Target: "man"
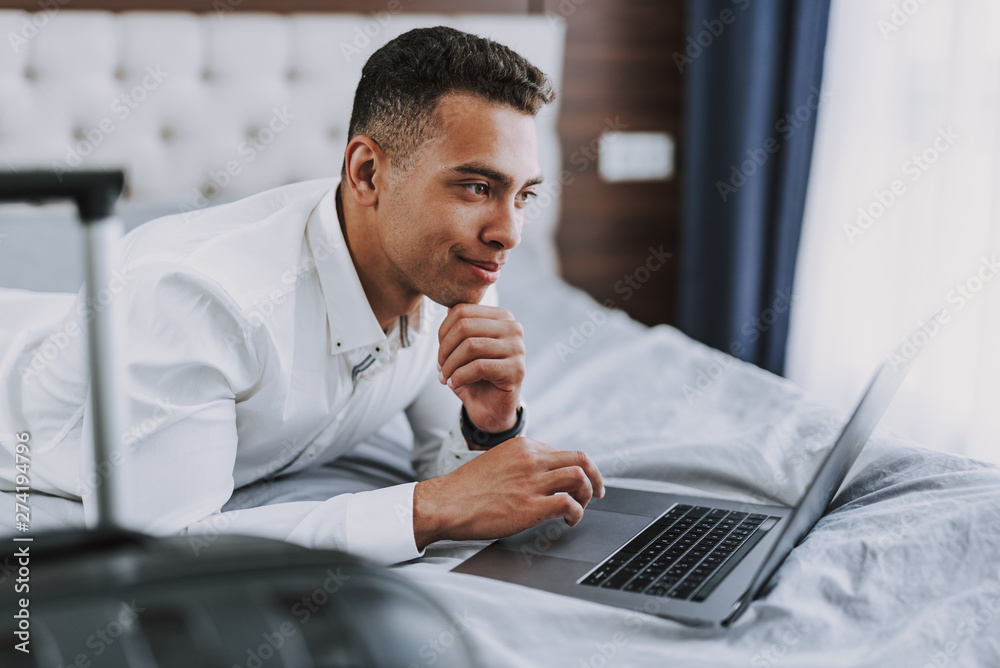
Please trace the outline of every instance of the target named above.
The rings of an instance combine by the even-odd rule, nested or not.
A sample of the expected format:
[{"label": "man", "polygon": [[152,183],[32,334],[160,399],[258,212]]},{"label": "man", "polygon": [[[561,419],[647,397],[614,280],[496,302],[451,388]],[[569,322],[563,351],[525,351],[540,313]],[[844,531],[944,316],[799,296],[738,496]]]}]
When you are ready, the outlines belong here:
[{"label": "man", "polygon": [[[421,556],[427,545],[440,539],[488,539],[509,535],[556,516],[576,525],[593,494],[604,495],[600,473],[585,453],[565,451],[523,437],[525,417],[519,394],[525,371],[522,328],[508,311],[497,307],[493,284],[520,237],[524,207],[540,180],[533,115],[554,96],[543,73],[506,47],[447,27],[413,30],[388,43],[367,61],[356,93],[341,180],[293,184],[201,213],[187,220],[175,215],[142,225],[124,239],[126,286],[115,305],[127,313],[127,373],[132,427],[123,437],[124,520],[129,526],[155,534],[227,532],[261,535],[310,546],[342,549],[388,564]],[[16,390],[0,401],[4,421],[31,435],[32,491],[81,502],[88,520],[94,517],[84,345],[79,335],[41,372],[25,365],[42,339],[38,335],[5,354],[2,367],[22,370]],[[403,409],[414,431],[414,463],[421,481],[318,501],[283,503],[222,513],[235,488],[278,475],[289,475],[328,463],[355,446]],[[0,485],[13,490],[15,440],[5,436]],[[79,303],[53,327],[82,326],[87,305]]]}]

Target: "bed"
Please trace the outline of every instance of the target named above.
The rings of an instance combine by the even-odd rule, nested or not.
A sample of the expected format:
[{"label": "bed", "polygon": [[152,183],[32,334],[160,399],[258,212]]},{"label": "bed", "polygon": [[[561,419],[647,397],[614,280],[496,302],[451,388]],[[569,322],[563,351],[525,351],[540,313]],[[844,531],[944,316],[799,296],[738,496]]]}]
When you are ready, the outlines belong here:
[{"label": "bed", "polygon": [[[772,666],[1000,666],[1000,468],[927,449],[881,428],[873,436],[826,515],[786,560],[764,591],[732,628],[722,631],[691,628],[639,611],[612,608],[449,571],[486,543],[445,541],[431,546],[423,559],[397,566],[457,619],[453,629],[471,644],[480,666]],[[617,310],[609,310],[558,278],[551,241],[554,208],[543,211],[499,283],[501,300],[525,326],[528,375],[522,390],[531,410],[530,437],[561,447],[586,450],[612,484],[787,504],[795,503],[846,416],[816,401],[788,381],[697,343],[669,326],[644,327]],[[76,290],[79,280],[70,210],[56,206],[38,210],[17,207],[0,209],[0,286],[62,292]],[[291,480],[281,478],[238,490],[225,508],[315,498],[413,480],[408,451],[411,436],[401,414],[335,466]],[[197,184],[183,179],[208,172],[211,159],[186,153],[183,161],[136,174],[130,199],[120,207],[130,226],[175,210]],[[561,34],[552,34],[546,17],[506,18],[510,35],[534,32],[551,52],[534,54],[557,73]],[[451,643],[445,634],[413,649],[413,666],[433,665]],[[552,118],[540,120],[546,173],[558,168]],[[315,175],[284,170],[278,153],[270,179],[277,183]],[[296,18],[246,17],[255,31],[276,20],[284,31]],[[390,29],[401,32],[413,23],[442,18],[398,16]],[[66,18],[124,25],[119,17],[64,14]],[[446,20],[475,30],[475,21],[498,28],[487,16]],[[344,17],[351,27],[337,27],[349,36],[366,17]],[[171,188],[154,190],[162,169]],[[252,192],[262,175],[237,185]],[[196,20],[178,15],[172,19],[182,26]],[[228,31],[239,17],[226,17]],[[324,169],[323,157],[310,166]]]}]

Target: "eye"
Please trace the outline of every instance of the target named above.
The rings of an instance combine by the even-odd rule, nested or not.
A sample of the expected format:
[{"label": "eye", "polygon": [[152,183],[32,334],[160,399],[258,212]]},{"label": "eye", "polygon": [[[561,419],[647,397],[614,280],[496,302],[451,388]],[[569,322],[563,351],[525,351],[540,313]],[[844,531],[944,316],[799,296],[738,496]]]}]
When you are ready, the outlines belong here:
[{"label": "eye", "polygon": [[481,183],[472,183],[468,184],[464,184],[461,186],[469,190],[469,192],[477,196],[487,195],[488,191],[488,185]]},{"label": "eye", "polygon": [[526,202],[533,198],[537,198],[537,193],[533,191],[524,191],[518,194],[522,202]]}]

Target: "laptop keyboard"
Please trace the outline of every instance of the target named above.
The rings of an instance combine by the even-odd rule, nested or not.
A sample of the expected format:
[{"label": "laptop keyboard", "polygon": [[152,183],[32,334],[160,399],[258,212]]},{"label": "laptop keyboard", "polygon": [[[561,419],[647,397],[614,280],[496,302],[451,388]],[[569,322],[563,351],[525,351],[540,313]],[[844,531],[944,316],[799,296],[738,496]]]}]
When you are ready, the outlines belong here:
[{"label": "laptop keyboard", "polygon": [[725,577],[778,521],[778,517],[700,506],[676,505],[601,563],[581,580],[581,584],[617,590],[698,602],[705,600]]}]

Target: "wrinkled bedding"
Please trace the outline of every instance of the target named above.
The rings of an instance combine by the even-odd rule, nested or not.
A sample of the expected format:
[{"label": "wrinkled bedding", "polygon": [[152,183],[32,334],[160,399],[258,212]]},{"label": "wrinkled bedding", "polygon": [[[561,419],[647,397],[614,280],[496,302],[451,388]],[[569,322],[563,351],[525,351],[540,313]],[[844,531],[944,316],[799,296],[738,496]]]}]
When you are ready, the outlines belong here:
[{"label": "wrinkled bedding", "polygon": [[[487,543],[438,543],[421,559],[398,567],[441,603],[456,620],[452,628],[472,644],[481,666],[734,666],[764,668],[779,666],[1000,666],[1000,469],[977,461],[922,449],[918,444],[881,429],[875,433],[825,517],[785,561],[762,594],[732,628],[720,632],[691,628],[639,612],[614,608],[448,571]],[[515,254],[500,284],[501,300],[525,326],[529,373],[522,391],[529,405],[530,436],[555,445],[588,451],[610,483],[793,505],[803,490],[846,415],[815,401],[789,382],[700,345],[669,326],[646,328],[617,311],[606,311],[584,294],[535,268],[530,250]],[[335,466],[237,491],[226,508],[316,498],[410,480],[408,428],[400,416]],[[443,635],[414,650],[414,666],[433,665],[448,648]]]},{"label": "wrinkled bedding", "polygon": [[[425,558],[399,567],[445,605],[485,666],[749,666],[757,668],[780,666],[1000,666],[1000,469],[988,464],[923,449],[917,444],[879,428],[869,442],[827,515],[789,556],[758,599],[730,630],[718,631],[691,628],[638,611],[613,608],[496,581],[448,572],[486,543],[441,543],[429,549]],[[618,312],[603,311],[592,299],[561,282],[532,272],[530,256],[515,263],[501,287],[501,300],[525,324],[529,375],[523,390],[531,412],[531,437],[563,447],[586,450],[617,484],[691,493],[700,490],[729,498],[795,504],[847,415],[815,402],[790,382],[706,348],[668,326],[645,328]],[[317,479],[339,478],[348,492],[407,479],[405,422],[395,421],[333,471],[316,474]],[[272,501],[310,496],[301,483],[283,490],[280,482],[271,484],[267,494]],[[431,643],[415,652],[415,665],[432,665],[445,646]]]}]

